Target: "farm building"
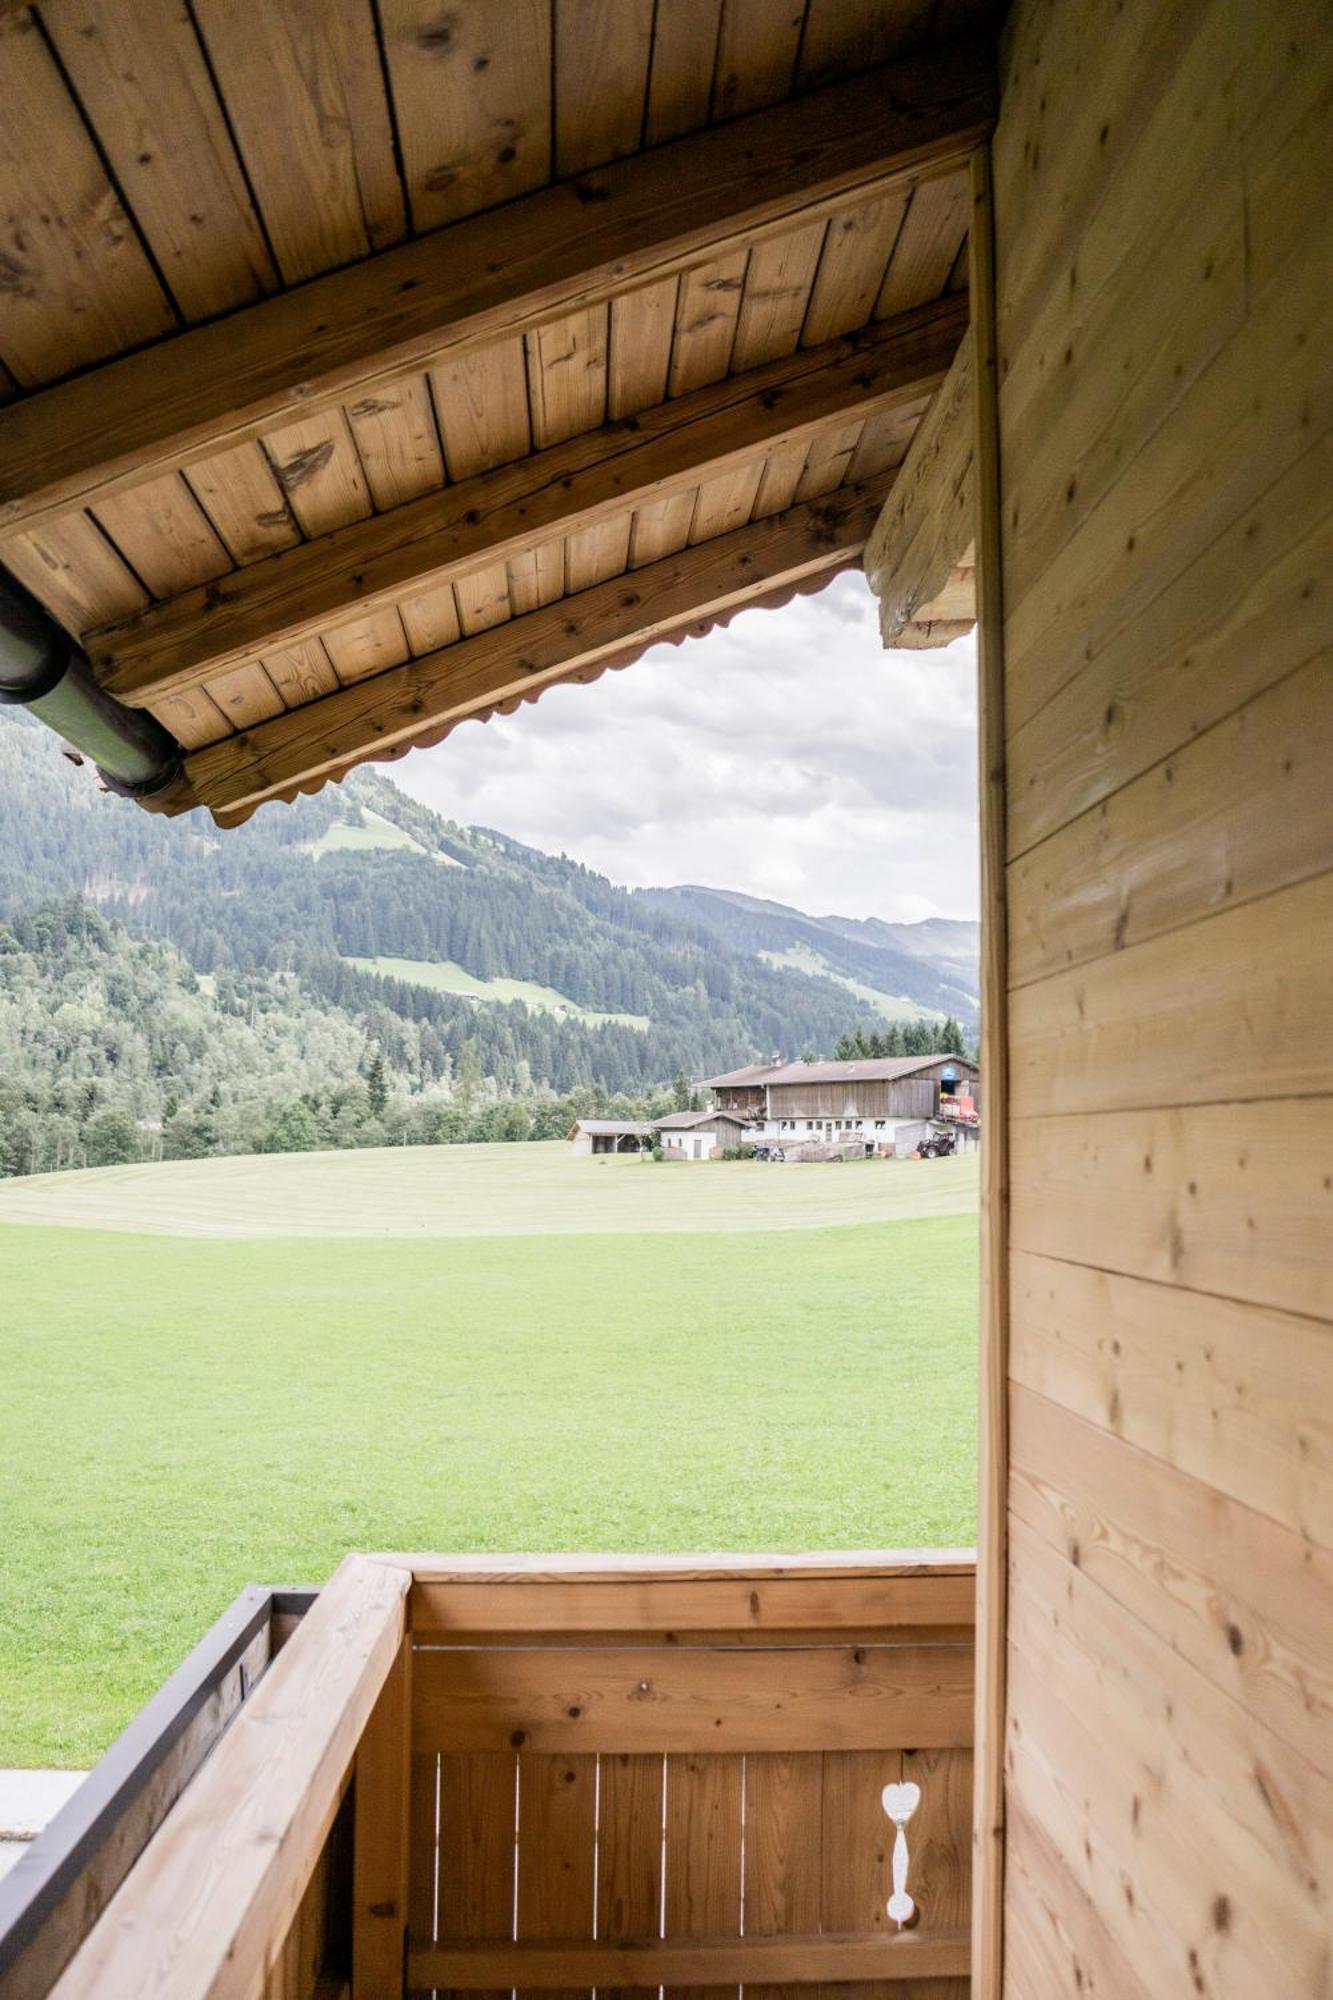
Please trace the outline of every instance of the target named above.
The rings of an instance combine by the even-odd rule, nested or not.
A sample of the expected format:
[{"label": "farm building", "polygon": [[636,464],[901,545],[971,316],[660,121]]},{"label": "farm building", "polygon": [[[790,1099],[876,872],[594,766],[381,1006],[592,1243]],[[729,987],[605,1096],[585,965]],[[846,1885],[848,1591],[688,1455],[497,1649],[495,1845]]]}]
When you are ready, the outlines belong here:
[{"label": "farm building", "polygon": [[576,1155],[634,1153],[650,1149],[654,1142],[654,1127],[650,1122],[599,1119],[579,1119],[571,1128],[567,1136]]},{"label": "farm building", "polygon": [[900,1140],[916,1140],[932,1120],[948,1116],[960,1125],[975,1118],[980,1092],[978,1065],[961,1056],[941,1056],[861,1059],[855,1061],[754,1065],[706,1080],[721,1107],[745,1118],[747,1137],[763,1142],[804,1143],[862,1141],[867,1149],[890,1153],[901,1149]]},{"label": "farm building", "polygon": [[717,1157],[724,1151],[737,1147],[748,1134],[746,1122],[741,1116],[719,1110],[673,1113],[655,1122],[655,1129],[665,1153],[691,1159],[709,1159]]},{"label": "farm building", "polygon": [[[43,2],[0,13],[4,283],[0,304],[0,684],[155,812],[211,811],[222,825],[681,637],[863,566],[890,645],[940,641],[978,617],[982,811],[984,1160],[978,1549],[969,1552],[786,1559],[352,1557],[312,1603],[263,1588],[234,1608],[0,1887],[0,1988],[6,2000],[492,1992],[853,1988],[979,2000],[1305,1999],[1329,1991],[1333,1813],[1333,1211],[1333,789],[1333,487],[1330,483],[1333,26],[1316,0],[809,0],[502,0],[435,11],[393,0]],[[887,1808],[903,1838],[915,1926],[886,1922]]]}]

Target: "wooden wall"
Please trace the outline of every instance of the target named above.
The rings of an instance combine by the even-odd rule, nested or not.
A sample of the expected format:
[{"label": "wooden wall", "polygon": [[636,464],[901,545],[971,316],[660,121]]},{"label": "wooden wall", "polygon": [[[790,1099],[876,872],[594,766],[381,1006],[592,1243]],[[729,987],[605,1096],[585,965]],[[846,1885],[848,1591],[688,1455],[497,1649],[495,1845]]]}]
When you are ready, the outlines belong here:
[{"label": "wooden wall", "polygon": [[1302,1999],[1333,1992],[1333,666],[1330,657],[1333,191],[1329,139],[1333,32],[1315,1],[1018,0],[1008,31],[994,177],[1007,790],[1010,1229],[1005,1995]]},{"label": "wooden wall", "polygon": [[823,1083],[798,1083],[769,1087],[767,1116],[775,1118],[833,1119],[867,1117],[929,1118],[938,1105],[938,1084],[928,1076],[886,1081]]}]

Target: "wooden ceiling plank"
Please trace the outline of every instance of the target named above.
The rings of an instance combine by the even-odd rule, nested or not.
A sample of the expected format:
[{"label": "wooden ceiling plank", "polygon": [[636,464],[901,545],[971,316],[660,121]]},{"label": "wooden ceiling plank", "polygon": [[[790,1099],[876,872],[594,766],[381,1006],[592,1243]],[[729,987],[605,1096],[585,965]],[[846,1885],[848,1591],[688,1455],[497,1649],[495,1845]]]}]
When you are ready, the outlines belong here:
[{"label": "wooden ceiling plank", "polygon": [[811,441],[805,465],[796,489],[797,502],[808,501],[832,491],[842,484],[861,437],[863,425],[860,421],[825,431]]},{"label": "wooden ceiling plank", "polygon": [[654,0],[555,0],[555,175],[561,177],[575,175],[636,152],[641,144],[653,28]]},{"label": "wooden ceiling plank", "polygon": [[606,417],[607,391],[608,311],[605,303],[563,318],[528,335],[525,340],[533,444],[539,450],[600,426]]},{"label": "wooden ceiling plank", "polygon": [[799,81],[805,87],[824,86],[870,64],[886,63],[921,48],[930,33],[937,0],[810,0],[800,54]]},{"label": "wooden ceiling plank", "polygon": [[[367,395],[373,386],[537,326],[626,289],[711,260],[721,248],[778,233],[823,207],[853,204],[961,162],[989,130],[995,97],[990,55],[978,46],[957,44],[655,149],[578,180],[521,198],[496,215],[467,219],[426,241],[409,243],[183,334],[147,354],[131,355],[0,411],[0,518],[10,530],[238,444],[301,416]],[[117,326],[117,341],[140,336]]]},{"label": "wooden ceiling plank", "polygon": [[898,411],[882,412],[867,419],[847,472],[848,483],[863,483],[878,473],[901,465],[928,407],[928,397],[921,404]]},{"label": "wooden ceiling plank", "polygon": [[565,568],[566,590],[571,593],[579,592],[623,574],[629,564],[632,518],[627,512],[623,517],[603,521],[567,537],[565,547]]},{"label": "wooden ceiling plank", "polygon": [[607,414],[612,420],[632,415],[666,400],[679,282],[674,275],[655,284],[620,295],[610,302],[610,350]]},{"label": "wooden ceiling plank", "polygon": [[455,579],[454,588],[462,633],[470,637],[510,621],[511,613],[507,570],[503,562],[475,570]]},{"label": "wooden ceiling plank", "polygon": [[762,519],[783,512],[795,502],[796,490],[805,466],[809,443],[804,437],[770,452],[764,463],[758,490],[752,510],[752,519]]},{"label": "wooden ceiling plank", "polygon": [[945,289],[966,234],[972,206],[966,174],[952,174],[922,183],[914,190],[876,307],[876,317],[890,317],[940,295]]},{"label": "wooden ceiling plank", "polygon": [[194,679],[449,580],[489,560],[503,561],[556,536],[625,512],[798,439],[808,443],[822,428],[896,408],[917,410],[943,379],[967,320],[964,303],[948,299],[895,323],[787,359],[639,415],[633,427],[617,424],[350,527],[320,543],[303,545],[112,629],[110,619],[89,641],[90,656],[105,685],[126,700],[146,700],[157,687]]},{"label": "wooden ceiling plank", "polygon": [[799,343],[827,227],[822,219],[800,229],[756,245],[750,255],[732,355],[733,370],[754,367],[793,352]]},{"label": "wooden ceiling plank", "polygon": [[231,723],[203,688],[193,689],[168,695],[153,705],[152,711],[186,751],[223,741],[232,733]]},{"label": "wooden ceiling plank", "polygon": [[236,136],[285,281],[293,285],[398,242],[405,233],[406,218],[371,10],[366,0],[283,0],[283,6],[238,7],[230,0],[194,0],[194,13],[225,98]]},{"label": "wooden ceiling plank", "polygon": [[743,249],[686,271],[681,277],[669,377],[669,393],[673,398],[721,380],[729,373],[749,254]]},{"label": "wooden ceiling plank", "polygon": [[388,510],[444,485],[445,466],[437,430],[429,385],[424,375],[407,377],[349,405],[346,415],[375,507]]},{"label": "wooden ceiling plank", "polygon": [[817,345],[867,323],[872,317],[907,208],[907,197],[902,193],[887,195],[843,211],[831,217],[802,335],[803,344]]},{"label": "wooden ceiling plank", "polygon": [[294,545],[302,537],[285,495],[259,442],[249,442],[214,457],[194,463],[189,470],[186,480],[234,562],[244,565]]},{"label": "wooden ceiling plank", "polygon": [[690,528],[689,543],[693,545],[739,528],[749,521],[758,492],[764,467],[763,459],[734,468],[700,485]]},{"label": "wooden ceiling plank", "polygon": [[519,338],[496,343],[445,363],[430,373],[446,464],[451,479],[457,482],[524,456],[530,448],[529,411],[523,339]]},{"label": "wooden ceiling plank", "polygon": [[229,670],[209,683],[206,692],[226,718],[231,729],[237,731],[284,712],[285,703],[262,665],[258,662]]},{"label": "wooden ceiling plank", "polygon": [[339,682],[321,642],[316,639],[303,642],[266,657],[261,663],[287,709],[296,708],[337,689]]},{"label": "wooden ceiling plank", "polygon": [[159,598],[172,597],[231,571],[231,559],[182,475],[168,475],[128,493],[109,496],[92,516],[152,593]]},{"label": "wooden ceiling plank", "polygon": [[176,0],[137,0],[130,8],[115,0],[45,0],[42,19],[175,300],[187,320],[199,320],[237,308],[277,288],[278,278],[189,14]]},{"label": "wooden ceiling plank", "polygon": [[654,34],[644,143],[652,147],[701,128],[708,123],[722,5],[722,0],[672,0],[671,6],[658,8]]},{"label": "wooden ceiling plank", "polygon": [[169,332],[176,322],[156,276],[111,184],[75,105],[26,8],[21,15],[0,20],[0,179],[6,192],[0,226],[0,272],[4,286],[4,312],[0,327],[0,355],[15,380],[23,386],[37,385]]},{"label": "wooden ceiling plank", "polygon": [[341,410],[332,410],[273,431],[264,439],[280,485],[303,531],[314,538],[370,516],[372,508],[364,472],[346,419]]},{"label": "wooden ceiling plank", "polygon": [[5,548],[5,564],[66,629],[77,636],[100,624],[145,608],[150,600],[141,584],[89,517],[77,513],[42,528],[40,532],[15,538]]},{"label": "wooden ceiling plank", "polygon": [[635,510],[631,534],[630,566],[637,569],[687,547],[698,488],[689,488],[655,501],[647,502]]},{"label": "wooden ceiling plank", "polygon": [[542,544],[515,557],[506,564],[510,600],[513,612],[517,616],[559,600],[566,591],[565,545],[562,539]]},{"label": "wooden ceiling plank", "polygon": [[551,161],[550,82],[552,53],[550,0],[453,0],[446,10],[435,0],[379,0],[384,42],[414,226],[428,231],[532,191],[548,181]]},{"label": "wooden ceiling plank", "polygon": [[[325,650],[340,682],[345,685],[378,673],[407,659],[410,654],[404,627],[396,610],[386,610],[345,625],[324,637]],[[210,681],[207,685],[211,691],[217,683]]]},{"label": "wooden ceiling plank", "polygon": [[829,499],[681,552],[636,572],[632,591],[619,578],[515,620],[501,630],[479,635],[271,721],[188,761],[187,773],[196,798],[213,809],[231,811],[369,755],[381,754],[497,701],[525,693],[580,666],[591,666],[733,609],[782,585],[795,587],[846,566],[857,558],[887,489],[883,479],[867,489],[846,489]]},{"label": "wooden ceiling plank", "polygon": [[455,594],[451,583],[446,583],[404,600],[399,607],[411,651],[415,655],[437,650],[456,641],[461,631]]},{"label": "wooden ceiling plank", "polygon": [[715,119],[726,119],[770,105],[785,97],[791,88],[805,13],[805,0],[725,0],[718,42],[712,109]]}]

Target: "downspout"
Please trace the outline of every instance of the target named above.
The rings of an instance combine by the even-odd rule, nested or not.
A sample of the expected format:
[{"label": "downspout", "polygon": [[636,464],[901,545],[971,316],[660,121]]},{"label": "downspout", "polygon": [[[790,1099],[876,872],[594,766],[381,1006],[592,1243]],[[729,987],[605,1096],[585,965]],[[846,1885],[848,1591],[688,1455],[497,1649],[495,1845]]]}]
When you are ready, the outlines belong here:
[{"label": "downspout", "polygon": [[182,773],[182,750],[170,733],[148,712],[127,707],[98,686],[84,651],[16,580],[0,569],[0,705],[23,706],[94,763],[103,782],[114,793],[149,803],[176,785]]}]

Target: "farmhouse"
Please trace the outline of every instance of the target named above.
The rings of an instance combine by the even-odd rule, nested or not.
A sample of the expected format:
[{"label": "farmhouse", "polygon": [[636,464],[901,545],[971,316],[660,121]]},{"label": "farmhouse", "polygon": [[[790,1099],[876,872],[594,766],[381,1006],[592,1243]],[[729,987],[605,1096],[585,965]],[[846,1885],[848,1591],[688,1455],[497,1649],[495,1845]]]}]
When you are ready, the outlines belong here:
[{"label": "farmhouse", "polygon": [[686,1111],[673,1113],[655,1122],[655,1128],[665,1154],[692,1159],[709,1159],[717,1157],[724,1151],[739,1146],[742,1140],[751,1136],[743,1116],[728,1111],[713,1110],[694,1112]]},{"label": "farmhouse", "polygon": [[[1333,1289],[1330,1285],[1333,869],[1333,489],[1330,485],[1333,23],[1313,0],[795,0],[782,5],[573,0],[430,10],[349,0],[58,5],[0,9],[0,175],[6,230],[0,335],[0,685],[153,812],[207,810],[225,827],[382,759],[862,566],[890,648],[979,628],[984,1149],[978,1549],[815,1558],[351,1556],[311,1606],[276,1588],[248,1591],[0,1888],[0,1984],[7,2000],[216,2000],[216,1996],[861,1987],[998,2000],[1326,1994],[1333,1811]],[[761,1073],[764,1118],[881,1115],[844,1091],[797,1113]],[[887,1807],[913,1860],[885,1923]]]},{"label": "farmhouse", "polygon": [[754,1065],[706,1080],[721,1110],[735,1112],[745,1120],[746,1138],[757,1142],[785,1144],[863,1142],[867,1149],[888,1153],[914,1145],[935,1119],[948,1118],[962,1131],[974,1129],[980,1097],[979,1066],[960,1055],[943,1055],[830,1062]]}]

